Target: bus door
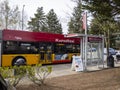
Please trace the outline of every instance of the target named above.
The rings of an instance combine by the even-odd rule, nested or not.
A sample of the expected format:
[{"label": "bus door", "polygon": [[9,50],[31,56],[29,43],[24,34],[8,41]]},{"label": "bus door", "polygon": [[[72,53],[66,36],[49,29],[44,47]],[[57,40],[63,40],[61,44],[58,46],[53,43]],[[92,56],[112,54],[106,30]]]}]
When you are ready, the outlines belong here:
[{"label": "bus door", "polygon": [[51,63],[52,61],[52,45],[50,44],[47,45],[46,56],[46,62]]},{"label": "bus door", "polygon": [[44,63],[45,61],[45,46],[41,44],[40,47],[39,54],[40,52],[40,62]]},{"label": "bus door", "polygon": [[52,48],[51,44],[47,43],[40,43],[40,52],[39,50],[40,54],[40,62],[42,62],[44,64],[51,63],[52,61]]}]

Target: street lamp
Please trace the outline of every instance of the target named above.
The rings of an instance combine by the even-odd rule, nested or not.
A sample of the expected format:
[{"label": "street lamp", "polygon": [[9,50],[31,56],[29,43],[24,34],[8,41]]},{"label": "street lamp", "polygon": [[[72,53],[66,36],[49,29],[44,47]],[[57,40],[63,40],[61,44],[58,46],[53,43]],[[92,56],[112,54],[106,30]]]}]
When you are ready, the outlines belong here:
[{"label": "street lamp", "polygon": [[22,31],[24,28],[24,9],[25,5],[23,5],[22,12]]}]

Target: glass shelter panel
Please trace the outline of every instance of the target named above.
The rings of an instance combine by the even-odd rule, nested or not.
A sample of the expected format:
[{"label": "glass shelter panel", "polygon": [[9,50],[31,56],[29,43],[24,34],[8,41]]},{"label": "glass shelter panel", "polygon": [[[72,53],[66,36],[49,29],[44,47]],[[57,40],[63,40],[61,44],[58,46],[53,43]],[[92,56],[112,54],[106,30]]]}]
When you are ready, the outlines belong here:
[{"label": "glass shelter panel", "polygon": [[98,43],[94,42],[94,43],[88,42],[87,51],[87,64],[90,65],[94,65],[102,63],[102,56],[103,50],[102,47],[103,49],[102,44],[101,42],[96,42]]}]

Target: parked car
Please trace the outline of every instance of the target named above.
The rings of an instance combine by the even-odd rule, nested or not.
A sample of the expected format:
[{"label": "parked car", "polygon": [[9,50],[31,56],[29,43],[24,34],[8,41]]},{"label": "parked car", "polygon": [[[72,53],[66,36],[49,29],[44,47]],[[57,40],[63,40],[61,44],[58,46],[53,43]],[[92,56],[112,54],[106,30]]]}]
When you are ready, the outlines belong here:
[{"label": "parked car", "polygon": [[[112,55],[116,55],[116,50],[112,48],[109,48],[109,53]],[[104,55],[108,54],[107,53],[107,48],[104,48]]]},{"label": "parked car", "polygon": [[96,48],[91,48],[87,50],[90,52],[96,52]]}]

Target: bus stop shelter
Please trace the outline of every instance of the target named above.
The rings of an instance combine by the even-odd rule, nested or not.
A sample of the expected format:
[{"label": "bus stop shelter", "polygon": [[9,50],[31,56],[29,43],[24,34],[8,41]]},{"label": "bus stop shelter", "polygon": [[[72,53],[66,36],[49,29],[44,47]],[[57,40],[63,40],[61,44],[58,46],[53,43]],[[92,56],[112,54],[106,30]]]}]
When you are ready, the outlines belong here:
[{"label": "bus stop shelter", "polygon": [[96,66],[96,68],[104,68],[104,36],[94,35],[77,34],[70,34],[66,35],[66,37],[73,38],[80,38],[80,49],[81,47],[80,52],[80,56],[82,60],[83,66],[83,70],[86,71],[87,71],[88,67],[92,66]]}]

